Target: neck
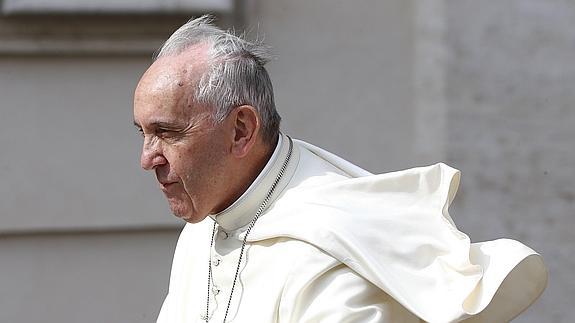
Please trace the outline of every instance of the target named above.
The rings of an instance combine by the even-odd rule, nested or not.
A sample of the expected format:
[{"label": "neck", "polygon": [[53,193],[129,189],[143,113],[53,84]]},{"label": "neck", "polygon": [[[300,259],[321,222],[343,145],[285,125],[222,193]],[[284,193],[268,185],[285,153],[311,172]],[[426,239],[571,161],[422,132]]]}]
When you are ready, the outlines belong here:
[{"label": "neck", "polygon": [[[258,212],[266,212],[265,209],[272,206],[274,201],[283,191],[293,176],[299,157],[297,146],[292,145],[291,139],[284,135],[279,135],[281,136],[267,163],[257,176],[238,198],[228,207],[222,211],[215,214],[210,214],[210,217],[217,222],[220,228],[230,233],[243,228],[250,223]],[[264,200],[267,200],[266,205],[262,204]],[[264,210],[258,211],[263,206]],[[274,187],[273,193],[270,189]],[[291,152],[293,147],[293,155]]]},{"label": "neck", "polygon": [[229,182],[238,183],[236,187],[232,188],[228,199],[217,208],[215,209],[214,213],[219,213],[228,207],[238,199],[250,186],[262,171],[272,155],[278,142],[277,136],[271,145],[259,139],[252,149],[249,155],[244,158],[241,162],[236,163],[237,166],[232,173],[232,180]]}]

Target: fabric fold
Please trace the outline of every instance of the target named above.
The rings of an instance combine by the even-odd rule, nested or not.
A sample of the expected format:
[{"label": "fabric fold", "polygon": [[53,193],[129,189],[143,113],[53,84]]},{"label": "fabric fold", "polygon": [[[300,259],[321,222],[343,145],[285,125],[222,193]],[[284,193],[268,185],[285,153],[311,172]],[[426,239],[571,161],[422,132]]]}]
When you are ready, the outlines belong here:
[{"label": "fabric fold", "polygon": [[[546,284],[547,273],[540,256],[526,246],[516,241],[507,239],[472,244],[468,236],[458,230],[448,212],[449,205],[455,196],[459,182],[459,171],[443,164],[378,175],[372,175],[347,161],[304,142],[301,149],[307,149],[355,178],[346,179],[317,187],[287,189],[282,196],[257,223],[249,237],[250,242],[279,237],[298,239],[314,245],[343,263],[390,295],[410,311],[427,322],[458,322],[480,314],[487,308],[481,322],[505,322],[519,314],[540,295]],[[505,296],[504,311],[496,306],[489,306],[496,294]],[[533,282],[531,287],[517,289],[515,275],[522,283],[526,278]]]}]

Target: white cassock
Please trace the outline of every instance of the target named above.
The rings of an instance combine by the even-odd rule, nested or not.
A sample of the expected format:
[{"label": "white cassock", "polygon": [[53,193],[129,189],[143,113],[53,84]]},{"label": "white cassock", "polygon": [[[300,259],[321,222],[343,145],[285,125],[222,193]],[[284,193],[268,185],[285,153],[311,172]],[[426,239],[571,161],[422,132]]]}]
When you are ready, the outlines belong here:
[{"label": "white cassock", "polygon": [[[249,234],[227,321],[256,323],[335,322],[508,322],[526,308],[542,293],[547,281],[547,273],[541,257],[531,249],[517,241],[506,239],[471,244],[468,236],[457,230],[447,210],[456,192],[459,181],[459,172],[443,164],[378,175],[374,175],[326,151],[301,141],[294,140],[291,159],[265,210]],[[213,247],[210,246],[214,221],[207,219],[198,224],[187,224],[180,235],[173,260],[169,289],[158,319],[160,323],[201,322],[206,312],[209,261],[212,265],[209,307],[210,322],[222,322],[225,313],[245,231],[268,192],[288,154],[290,138],[282,134],[277,146],[266,167],[244,194],[225,211],[211,216],[217,223]]]}]

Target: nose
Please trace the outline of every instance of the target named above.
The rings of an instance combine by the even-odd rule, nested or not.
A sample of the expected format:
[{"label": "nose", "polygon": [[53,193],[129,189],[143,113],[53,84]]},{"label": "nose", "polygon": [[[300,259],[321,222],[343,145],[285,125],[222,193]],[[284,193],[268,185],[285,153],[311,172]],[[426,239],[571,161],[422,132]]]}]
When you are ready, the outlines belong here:
[{"label": "nose", "polygon": [[142,168],[146,170],[152,170],[157,167],[162,165],[167,164],[167,159],[163,155],[161,150],[157,142],[156,143],[152,142],[148,136],[145,136],[144,142],[142,150],[140,163]]}]

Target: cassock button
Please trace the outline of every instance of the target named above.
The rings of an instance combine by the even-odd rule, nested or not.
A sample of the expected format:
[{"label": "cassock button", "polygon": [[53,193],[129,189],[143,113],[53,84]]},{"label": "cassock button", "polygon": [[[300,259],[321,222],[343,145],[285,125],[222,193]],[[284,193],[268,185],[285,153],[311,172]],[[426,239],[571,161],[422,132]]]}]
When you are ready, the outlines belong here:
[{"label": "cassock button", "polygon": [[221,262],[221,259],[217,257],[214,257],[212,261],[212,265],[214,266],[218,266]]}]

